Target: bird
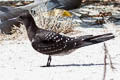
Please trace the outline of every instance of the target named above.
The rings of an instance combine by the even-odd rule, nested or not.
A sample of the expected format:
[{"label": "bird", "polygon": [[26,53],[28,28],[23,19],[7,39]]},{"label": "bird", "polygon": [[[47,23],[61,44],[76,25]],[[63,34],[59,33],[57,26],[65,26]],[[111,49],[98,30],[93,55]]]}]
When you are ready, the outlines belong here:
[{"label": "bird", "polygon": [[50,67],[51,65],[52,56],[57,56],[70,54],[71,53],[75,50],[82,47],[95,44],[99,43],[115,38],[115,37],[112,33],[108,33],[100,35],[92,36],[94,35],[85,35],[77,37],[71,37],[63,35],[62,34],[51,31],[45,29],[39,28],[36,24],[32,15],[28,12],[29,13],[24,13],[17,17],[16,20],[24,24],[27,32],[28,37],[34,50],[35,50],[40,53],[47,55],[48,55],[47,65],[46,63],[45,67]]},{"label": "bird", "polygon": [[71,10],[78,8],[79,8],[80,4],[81,6],[82,0],[50,0],[45,3],[48,9],[48,10],[52,10],[56,8],[58,9]]},{"label": "bird", "polygon": [[20,14],[26,12],[28,10],[24,9],[15,7],[5,6],[0,6],[0,18],[1,22],[2,22],[9,19],[19,16]]},{"label": "bird", "polygon": [[69,11],[71,10],[78,9],[80,6],[82,2],[82,0],[49,0],[45,2],[45,6],[47,7],[47,11],[50,12],[55,12],[56,13],[58,9],[58,11],[62,11],[62,13],[60,12],[58,12],[62,15],[60,16],[67,17],[72,17],[73,15],[76,16],[73,12],[74,11]]},{"label": "bird", "polygon": [[14,25],[18,27],[20,27],[20,23],[15,20],[7,20],[1,23],[0,24],[0,31],[2,34],[6,34],[9,35],[13,34],[12,30],[13,30]]},{"label": "bird", "polygon": [[32,8],[34,8],[38,6],[40,4],[41,6],[41,3],[42,5],[41,0],[35,0],[35,2],[28,5],[21,6],[17,7],[7,6],[0,6],[0,29],[1,33],[8,34],[12,34],[12,32],[11,31],[14,26],[13,25],[15,25],[17,27],[21,26],[20,25],[20,23],[15,20],[11,20],[11,19],[16,17],[25,12],[30,11],[32,12]]},{"label": "bird", "polygon": [[20,24],[20,23],[15,20],[11,20],[11,19],[16,17],[20,15],[20,14],[28,11],[28,10],[20,8],[13,7],[7,6],[0,6],[0,27],[1,33],[10,34],[12,34],[11,31],[14,26],[13,25],[17,26],[18,28]]}]

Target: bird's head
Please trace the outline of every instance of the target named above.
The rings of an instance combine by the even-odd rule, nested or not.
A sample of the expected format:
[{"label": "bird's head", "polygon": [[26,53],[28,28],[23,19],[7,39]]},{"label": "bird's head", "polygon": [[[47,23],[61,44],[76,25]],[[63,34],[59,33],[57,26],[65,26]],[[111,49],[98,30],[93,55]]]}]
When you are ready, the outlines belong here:
[{"label": "bird's head", "polygon": [[17,21],[22,23],[29,22],[27,21],[31,20],[32,17],[30,13],[26,12],[28,13],[24,13],[20,15],[16,18]]},{"label": "bird's head", "polygon": [[17,21],[24,24],[25,26],[29,26],[31,22],[32,24],[34,21],[33,17],[32,16],[29,12],[25,12],[27,13],[23,13],[16,18],[16,22]]}]

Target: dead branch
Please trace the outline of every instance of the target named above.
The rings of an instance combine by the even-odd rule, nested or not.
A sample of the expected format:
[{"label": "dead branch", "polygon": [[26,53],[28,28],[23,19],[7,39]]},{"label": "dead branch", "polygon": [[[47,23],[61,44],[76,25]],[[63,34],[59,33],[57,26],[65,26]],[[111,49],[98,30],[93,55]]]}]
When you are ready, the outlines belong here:
[{"label": "dead branch", "polygon": [[103,80],[105,80],[106,76],[106,72],[107,68],[106,66],[107,62],[106,64],[107,55],[108,51],[105,43],[104,44],[104,69]]},{"label": "dead branch", "polygon": [[107,66],[106,67],[107,62],[106,64],[107,60],[106,62],[107,56],[109,58],[110,64],[111,69],[114,70],[115,68],[113,65],[110,54],[109,55],[108,50],[105,42],[104,44],[104,56],[105,54],[104,59],[104,69],[103,80],[105,80],[106,76]]}]

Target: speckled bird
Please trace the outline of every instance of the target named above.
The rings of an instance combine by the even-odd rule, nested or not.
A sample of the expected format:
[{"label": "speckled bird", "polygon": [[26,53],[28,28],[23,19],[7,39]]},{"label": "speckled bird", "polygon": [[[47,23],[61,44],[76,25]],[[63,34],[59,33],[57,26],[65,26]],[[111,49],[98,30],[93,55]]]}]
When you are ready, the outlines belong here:
[{"label": "speckled bird", "polygon": [[46,66],[50,66],[51,60],[52,59],[51,56],[58,55],[56,56],[62,55],[66,55],[72,53],[73,50],[74,52],[74,50],[79,48],[82,47],[98,43],[109,40],[114,38],[114,35],[111,33],[104,34],[95,36],[91,35],[86,35],[78,37],[79,38],[65,36],[58,33],[53,32],[48,30],[42,29],[37,27],[35,22],[31,14],[27,13],[23,13],[25,14],[21,14],[18,18],[17,16],[16,20],[22,22],[25,26],[27,31],[28,37],[31,42],[33,48],[37,51],[43,54],[49,55],[48,59],[47,64]]}]

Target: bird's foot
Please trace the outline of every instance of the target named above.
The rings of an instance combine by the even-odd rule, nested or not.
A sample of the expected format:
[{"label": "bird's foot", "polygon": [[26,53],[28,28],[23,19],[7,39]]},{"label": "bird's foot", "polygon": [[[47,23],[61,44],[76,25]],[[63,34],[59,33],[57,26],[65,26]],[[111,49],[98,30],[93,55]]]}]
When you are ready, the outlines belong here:
[{"label": "bird's foot", "polygon": [[47,65],[43,66],[40,67],[50,67],[51,59],[52,59],[50,55],[49,55],[47,63]]},{"label": "bird's foot", "polygon": [[45,65],[43,66],[39,66],[42,67],[50,67],[50,65]]}]

